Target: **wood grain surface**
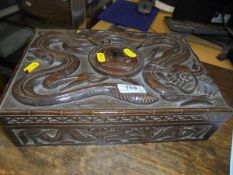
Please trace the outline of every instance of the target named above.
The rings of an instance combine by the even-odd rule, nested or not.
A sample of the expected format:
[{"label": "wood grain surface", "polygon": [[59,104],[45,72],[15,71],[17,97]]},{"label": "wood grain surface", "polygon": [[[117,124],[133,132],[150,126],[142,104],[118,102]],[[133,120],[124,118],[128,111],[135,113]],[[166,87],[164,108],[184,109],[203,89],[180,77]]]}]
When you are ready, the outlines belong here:
[{"label": "wood grain surface", "polygon": [[[117,175],[121,174],[128,175],[188,175],[225,175],[229,174],[230,152],[231,137],[233,118],[230,118],[208,141],[176,142],[150,143],[142,144],[116,145],[99,145],[77,146],[53,146],[31,147],[15,147],[5,134],[0,128],[0,175],[48,175],[53,174],[60,175],[111,175],[109,174]],[[215,82],[219,87],[230,106],[233,106],[233,72],[209,65],[205,65],[210,75],[214,78]]]}]

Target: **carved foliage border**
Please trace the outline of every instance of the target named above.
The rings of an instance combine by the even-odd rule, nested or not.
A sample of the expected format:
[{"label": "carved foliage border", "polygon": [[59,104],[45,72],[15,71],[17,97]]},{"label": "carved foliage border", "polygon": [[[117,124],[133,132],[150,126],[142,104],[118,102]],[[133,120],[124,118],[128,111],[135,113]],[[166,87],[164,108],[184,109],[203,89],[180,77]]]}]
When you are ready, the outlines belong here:
[{"label": "carved foliage border", "polygon": [[154,142],[159,141],[192,140],[199,140],[203,139],[213,129],[213,125],[196,125],[192,126],[135,126],[113,127],[105,127],[97,126],[89,128],[87,127],[77,128],[16,128],[11,130],[18,140],[21,145],[46,145],[69,144],[76,144],[115,143],[121,143]]}]

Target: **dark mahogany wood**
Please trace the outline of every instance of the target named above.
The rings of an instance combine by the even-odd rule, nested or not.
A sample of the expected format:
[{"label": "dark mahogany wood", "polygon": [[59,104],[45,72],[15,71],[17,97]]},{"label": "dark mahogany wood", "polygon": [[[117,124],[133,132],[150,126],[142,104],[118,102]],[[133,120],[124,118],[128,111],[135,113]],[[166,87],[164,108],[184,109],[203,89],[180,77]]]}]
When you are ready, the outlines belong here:
[{"label": "dark mahogany wood", "polygon": [[[137,143],[186,140],[205,140],[226,120],[232,115],[232,110],[224,100],[218,88],[207,74],[203,66],[198,60],[182,37],[174,34],[162,34],[142,33],[82,30],[77,32],[65,30],[50,31],[46,30],[38,30],[31,44],[30,44],[2,101],[0,111],[0,117],[3,127],[15,143],[20,146],[41,145],[92,144]],[[123,85],[135,90],[136,86],[142,88],[145,92],[122,92],[118,85]],[[25,73],[24,68],[34,61],[40,63],[39,67],[30,73]],[[98,54],[104,55],[104,60],[100,60]]]}]

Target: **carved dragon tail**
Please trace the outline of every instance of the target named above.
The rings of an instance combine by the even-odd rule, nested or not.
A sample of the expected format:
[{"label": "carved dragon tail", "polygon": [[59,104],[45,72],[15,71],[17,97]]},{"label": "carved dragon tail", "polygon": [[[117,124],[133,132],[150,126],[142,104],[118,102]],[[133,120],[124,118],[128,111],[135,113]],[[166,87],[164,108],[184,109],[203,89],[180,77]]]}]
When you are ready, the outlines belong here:
[{"label": "carved dragon tail", "polygon": [[123,94],[119,92],[115,87],[114,89],[110,89],[110,95],[116,98],[121,100],[131,102],[129,103],[140,104],[151,104],[156,102],[157,100],[158,102],[158,98],[154,96],[147,94]]}]

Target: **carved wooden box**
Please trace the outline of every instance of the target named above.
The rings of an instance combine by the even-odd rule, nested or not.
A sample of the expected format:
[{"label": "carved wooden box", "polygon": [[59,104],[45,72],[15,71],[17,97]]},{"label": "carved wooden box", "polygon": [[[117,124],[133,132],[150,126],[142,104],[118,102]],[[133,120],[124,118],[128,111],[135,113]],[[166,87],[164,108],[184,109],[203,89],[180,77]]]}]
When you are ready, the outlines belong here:
[{"label": "carved wooden box", "polygon": [[[84,30],[80,31],[60,31],[38,30],[33,40],[29,46],[10,84],[5,93],[1,103],[0,112],[1,124],[7,133],[17,145],[25,146],[32,145],[89,144],[122,143],[135,143],[186,140],[201,140],[206,139],[232,114],[232,110],[225,102],[220,92],[197,59],[186,42],[179,35],[163,34],[99,31]],[[33,67],[34,63],[39,63],[38,67]]]}]

